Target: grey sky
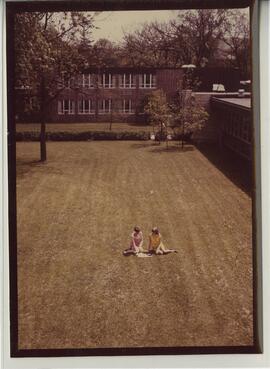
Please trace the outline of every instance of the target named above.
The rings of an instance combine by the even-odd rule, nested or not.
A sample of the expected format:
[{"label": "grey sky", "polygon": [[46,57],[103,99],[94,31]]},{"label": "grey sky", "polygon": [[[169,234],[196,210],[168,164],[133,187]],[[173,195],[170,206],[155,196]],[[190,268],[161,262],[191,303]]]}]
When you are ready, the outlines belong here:
[{"label": "grey sky", "polygon": [[95,21],[95,25],[100,28],[92,32],[92,37],[95,41],[100,38],[105,38],[117,42],[122,40],[123,35],[123,31],[130,32],[135,30],[142,24],[146,22],[156,21],[168,21],[171,19],[176,19],[178,11],[172,10],[153,10],[151,11],[119,11],[103,12],[96,16]]}]

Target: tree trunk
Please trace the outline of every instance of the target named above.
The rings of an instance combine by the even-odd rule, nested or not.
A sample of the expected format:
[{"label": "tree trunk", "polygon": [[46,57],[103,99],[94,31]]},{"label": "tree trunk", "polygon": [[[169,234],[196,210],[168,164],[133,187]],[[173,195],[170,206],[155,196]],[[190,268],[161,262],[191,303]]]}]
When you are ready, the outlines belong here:
[{"label": "tree trunk", "polygon": [[166,148],[168,151],[168,128],[166,124],[165,134],[166,136],[165,140],[166,138]]},{"label": "tree trunk", "polygon": [[111,107],[110,116],[110,124],[109,129],[111,132],[112,128],[112,119],[113,121],[112,116],[112,109]]},{"label": "tree trunk", "polygon": [[161,142],[163,134],[163,127],[161,122],[160,127],[160,131],[159,140],[159,144],[160,146]]},{"label": "tree trunk", "polygon": [[45,162],[47,159],[46,140],[46,130],[45,111],[45,83],[44,78],[42,75],[41,84],[41,106],[40,110],[41,114],[41,121],[40,140],[40,161]]},{"label": "tree trunk", "polygon": [[184,123],[183,121],[182,128],[182,151],[184,147]]}]

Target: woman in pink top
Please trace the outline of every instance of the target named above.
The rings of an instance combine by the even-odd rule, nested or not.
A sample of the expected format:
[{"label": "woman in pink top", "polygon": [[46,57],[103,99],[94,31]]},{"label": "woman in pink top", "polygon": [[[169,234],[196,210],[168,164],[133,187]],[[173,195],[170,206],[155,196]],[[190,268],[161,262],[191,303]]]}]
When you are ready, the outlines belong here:
[{"label": "woman in pink top", "polygon": [[134,230],[131,235],[131,240],[130,247],[126,250],[124,251],[124,255],[131,254],[137,254],[140,252],[144,252],[142,245],[143,245],[143,236],[142,232],[138,226],[134,227]]}]

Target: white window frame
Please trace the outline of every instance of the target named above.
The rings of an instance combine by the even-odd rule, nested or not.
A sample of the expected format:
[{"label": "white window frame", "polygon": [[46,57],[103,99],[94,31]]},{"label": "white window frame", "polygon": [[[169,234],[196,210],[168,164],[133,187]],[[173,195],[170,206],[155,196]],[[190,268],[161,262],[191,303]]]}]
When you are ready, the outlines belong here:
[{"label": "white window frame", "polygon": [[82,86],[83,88],[92,89],[94,88],[94,82],[93,84],[92,79],[93,75],[89,73],[90,74],[82,74]]},{"label": "white window frame", "polygon": [[[115,87],[114,82],[114,78],[113,74],[109,73],[103,73],[101,77],[101,86],[104,88],[108,88],[110,89]],[[106,76],[108,76],[109,80],[107,84],[106,82]]]},{"label": "white window frame", "polygon": [[[140,88],[156,88],[156,76],[152,73],[145,73],[140,75]],[[149,83],[147,83],[147,76],[149,76]]]},{"label": "white window frame", "polygon": [[[101,108],[99,110],[99,114],[110,114],[111,112],[112,104],[112,100],[110,99],[102,99],[101,102]],[[106,109],[106,101],[110,102],[109,103],[108,109]]]},{"label": "white window frame", "polygon": [[135,75],[130,73],[131,74],[127,74],[125,73],[120,75],[121,77],[120,88],[125,89],[132,89],[136,88],[136,86]]},{"label": "white window frame", "polygon": [[[123,99],[122,102],[122,113],[125,114],[133,114],[132,104],[132,100],[130,99]],[[128,102],[128,109],[126,109],[126,102]]]},{"label": "white window frame", "polygon": [[[58,114],[61,115],[74,115],[75,113],[75,101],[68,99],[58,100]],[[68,109],[65,109],[65,101],[68,101]]]},{"label": "white window frame", "polygon": [[[93,108],[93,101],[91,99],[85,100],[87,99],[83,99],[78,101],[78,114],[81,115],[85,115],[94,114],[95,112]],[[89,107],[90,108],[86,109],[86,101],[88,101]]]}]

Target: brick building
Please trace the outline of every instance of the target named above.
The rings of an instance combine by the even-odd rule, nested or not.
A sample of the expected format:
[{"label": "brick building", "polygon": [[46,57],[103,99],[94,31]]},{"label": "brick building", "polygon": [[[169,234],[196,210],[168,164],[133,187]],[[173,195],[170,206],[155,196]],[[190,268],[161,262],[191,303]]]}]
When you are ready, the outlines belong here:
[{"label": "brick building", "polygon": [[48,121],[55,122],[99,122],[112,120],[139,122],[144,119],[143,108],[143,101],[148,94],[157,89],[162,89],[165,93],[168,100],[172,100],[182,85],[183,73],[183,69],[177,69],[129,68],[90,68],[82,74],[68,80],[63,80],[59,85],[60,91],[56,100],[52,103],[50,111],[48,113]]}]

